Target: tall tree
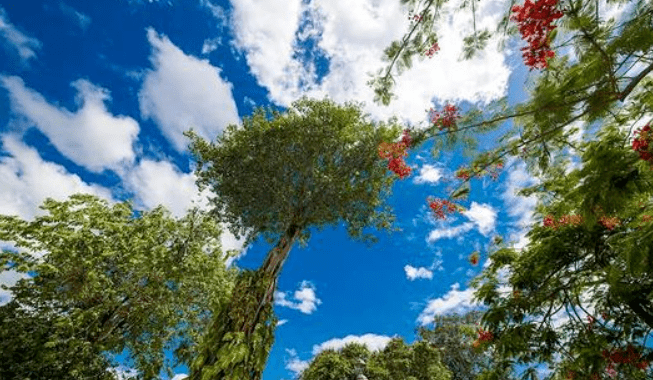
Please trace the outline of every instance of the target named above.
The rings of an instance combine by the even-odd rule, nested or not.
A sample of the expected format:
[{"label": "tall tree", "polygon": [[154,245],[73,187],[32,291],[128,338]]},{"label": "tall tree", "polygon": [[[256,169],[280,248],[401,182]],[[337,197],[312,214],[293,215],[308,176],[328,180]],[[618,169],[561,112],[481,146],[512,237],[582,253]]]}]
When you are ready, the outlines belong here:
[{"label": "tall tree", "polygon": [[394,122],[376,124],[368,120],[356,104],[338,105],[331,101],[301,99],[284,112],[258,110],[250,117],[244,118],[242,126],[230,125],[215,142],[207,142],[190,131],[191,150],[197,161],[198,186],[208,188],[216,195],[211,201],[216,220],[228,223],[234,233],[251,241],[260,236],[275,244],[258,270],[242,272],[230,303],[218,314],[202,345],[201,352],[191,369],[190,379],[260,379],[273,339],[275,325],[272,307],[273,295],[279,274],[293,244],[298,241],[306,243],[310,229],[344,222],[351,237],[367,240],[372,238],[362,230],[371,226],[381,227],[390,225],[392,217],[384,201],[394,178],[387,175],[384,163],[380,160],[377,147],[384,141],[392,141],[398,137],[399,129]]},{"label": "tall tree", "polygon": [[330,349],[323,351],[314,357],[310,364],[300,375],[300,380],[356,380],[364,378],[370,380],[451,380],[451,373],[441,361],[442,354],[437,348],[425,341],[418,341],[408,346],[401,338],[393,338],[383,350],[370,352],[366,346],[354,343],[349,344],[338,351]]},{"label": "tall tree", "polygon": [[[633,145],[625,145],[627,134],[616,125],[604,127],[596,141],[585,143],[581,167],[566,174],[562,171],[527,192],[538,192],[544,200],[538,210],[543,219],[528,234],[529,244],[522,252],[505,247],[491,255],[492,263],[477,281],[479,286],[477,295],[489,308],[482,319],[491,333],[490,345],[503,354],[504,361],[531,364],[530,374],[536,373],[534,366],[539,363],[549,363],[555,378],[593,379],[610,378],[644,379],[653,376],[649,363],[653,358],[653,351],[646,342],[653,331],[653,173],[650,160],[651,135],[644,128]],[[644,150],[632,148],[642,148],[638,141],[646,145]],[[502,294],[500,288],[513,290]]]},{"label": "tall tree", "polygon": [[74,195],[65,201],[46,200],[41,208],[45,214],[27,222],[15,216],[0,216],[0,240],[13,243],[17,250],[4,250],[0,255],[1,270],[14,270],[26,276],[11,287],[3,287],[13,292],[13,300],[0,308],[0,379],[60,379],[113,378],[106,368],[112,364],[107,353],[121,354],[126,348],[141,379],[155,379],[163,368],[170,374],[173,363],[165,359],[164,349],[176,349],[178,361],[188,364],[199,336],[209,323],[211,312],[228,299],[232,289],[234,273],[226,269],[219,242],[220,228],[210,217],[196,210],[181,218],[173,218],[162,206],[150,211],[136,212],[128,202],[110,205],[105,201],[91,195]]}]

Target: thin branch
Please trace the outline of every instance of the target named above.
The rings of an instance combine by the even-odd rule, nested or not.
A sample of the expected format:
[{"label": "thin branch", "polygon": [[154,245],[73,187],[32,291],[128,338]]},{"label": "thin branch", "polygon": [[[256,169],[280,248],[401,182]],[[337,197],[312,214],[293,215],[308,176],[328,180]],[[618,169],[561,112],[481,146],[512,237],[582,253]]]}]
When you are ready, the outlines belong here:
[{"label": "thin branch", "polygon": [[619,95],[618,99],[623,102],[626,98],[634,89],[640,81],[644,79],[653,69],[653,63],[645,68],[640,74],[633,78],[633,79]]}]

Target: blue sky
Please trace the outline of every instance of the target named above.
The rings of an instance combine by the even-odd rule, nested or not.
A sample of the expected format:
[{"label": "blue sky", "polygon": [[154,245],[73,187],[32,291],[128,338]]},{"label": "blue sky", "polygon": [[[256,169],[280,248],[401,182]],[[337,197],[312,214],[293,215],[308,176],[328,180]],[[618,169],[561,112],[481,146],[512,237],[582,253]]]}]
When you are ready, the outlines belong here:
[{"label": "blue sky", "polygon": [[[451,11],[457,2],[452,0],[439,31],[441,51],[431,59],[421,60],[398,80],[397,98],[389,108],[373,104],[367,74],[382,67],[381,50],[404,33],[409,23],[397,0],[94,0],[0,0],[0,213],[33,218],[45,197],[60,199],[81,191],[116,200],[132,198],[144,210],[162,203],[179,216],[193,204],[203,204],[204,195],[197,193],[183,131],[193,127],[200,135],[212,139],[230,123],[237,123],[256,106],[272,105],[283,108],[302,95],[365,102],[365,110],[376,120],[395,115],[412,126],[425,126],[427,108],[447,102],[484,104],[507,94],[513,103],[522,99],[528,72],[522,66],[518,48],[497,49],[495,39],[484,53],[471,61],[460,61],[463,32],[471,27],[471,13]],[[435,314],[469,310],[474,306],[469,281],[483,268],[492,236],[501,235],[517,244],[523,244],[524,227],[532,221],[533,199],[517,198],[513,192],[531,181],[521,165],[512,161],[495,182],[488,178],[474,181],[466,212],[442,221],[434,219],[425,203],[428,196],[445,197],[456,183],[453,173],[467,161],[457,150],[434,158],[427,143],[406,160],[413,169],[412,177],[396,182],[390,202],[397,214],[398,233],[379,233],[379,242],[370,246],[350,240],[341,226],[314,233],[307,248],[294,247],[280,277],[275,309],[280,321],[264,380],[290,379],[320,350],[358,340],[377,350],[395,334],[413,342],[416,327],[430,322]],[[222,239],[225,249],[244,249],[235,264],[246,269],[259,266],[269,246],[260,242],[247,247],[227,233]],[[505,1],[482,1],[477,16],[477,26],[493,28],[506,6]],[[466,259],[474,251],[481,251],[481,264],[473,267]],[[16,280],[15,273],[3,272],[0,281],[8,284]],[[482,146],[492,146],[491,137],[481,137]]]}]

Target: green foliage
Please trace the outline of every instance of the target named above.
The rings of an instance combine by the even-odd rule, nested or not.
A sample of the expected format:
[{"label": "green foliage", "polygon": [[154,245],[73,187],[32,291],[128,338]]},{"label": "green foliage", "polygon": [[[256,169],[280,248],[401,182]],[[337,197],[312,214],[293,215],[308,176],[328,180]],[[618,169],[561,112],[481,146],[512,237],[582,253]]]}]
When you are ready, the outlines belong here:
[{"label": "green foliage", "polygon": [[[598,133],[597,140],[583,144],[582,164],[578,168],[566,174],[545,177],[540,191],[546,192],[548,202],[539,205],[539,213],[557,220],[565,215],[582,216],[582,222],[551,226],[535,225],[528,234],[529,244],[521,253],[504,247],[492,255],[492,264],[477,281],[480,286],[476,296],[489,307],[482,320],[494,334],[493,347],[504,359],[527,364],[548,363],[554,370],[555,376],[565,377],[568,371],[573,371],[577,378],[590,378],[596,374],[603,374],[609,363],[602,351],[624,350],[631,344],[638,353],[638,360],[614,367],[626,379],[645,379],[648,371],[637,369],[636,363],[653,359],[653,353],[644,343],[653,330],[653,251],[653,224],[650,219],[653,212],[653,172],[649,164],[641,160],[626,142],[626,135],[614,126],[607,126]],[[513,288],[512,294],[500,294],[503,286]],[[615,227],[606,225],[606,218],[615,218]]]},{"label": "green foliage", "polygon": [[141,379],[157,378],[162,369],[169,371],[172,365],[164,356],[164,349],[177,349],[177,359],[186,364],[194,354],[194,346],[201,332],[209,322],[210,313],[225,302],[233,287],[233,274],[226,270],[219,242],[220,229],[212,219],[197,210],[178,220],[161,207],[136,215],[129,203],[110,204],[91,195],[74,195],[64,202],[46,200],[42,208],[46,214],[30,222],[13,216],[0,216],[0,240],[12,242],[20,252],[3,251],[0,255],[0,264],[4,270],[13,270],[29,276],[8,289],[14,293],[14,300],[0,308],[0,331],[5,335],[0,341],[0,350],[6,359],[0,362],[0,378],[108,378],[102,371],[109,362],[101,355],[128,350]]},{"label": "green foliage", "polygon": [[[479,350],[473,347],[473,343],[477,338],[482,312],[475,311],[462,315],[437,316],[434,321],[434,328],[419,327],[418,332],[421,339],[438,348],[444,365],[448,368],[452,375],[451,380],[474,380],[484,370],[490,367],[492,356],[486,351]],[[504,380],[511,378],[507,373]]]},{"label": "green foliage", "polygon": [[306,369],[300,375],[300,380],[356,380],[358,375],[363,374],[368,380],[448,380],[452,379],[450,371],[440,362],[441,355],[437,348],[425,341],[418,341],[411,345],[406,345],[401,338],[393,338],[382,351],[371,352],[364,346],[356,343],[348,344],[339,351],[331,350],[325,350],[316,355]]},{"label": "green foliage", "polygon": [[344,222],[353,237],[362,237],[363,227],[378,225],[390,218],[389,210],[381,210],[393,180],[378,157],[377,149],[381,142],[394,140],[399,134],[399,129],[395,122],[376,124],[369,121],[356,104],[340,106],[331,101],[302,99],[296,102],[284,113],[258,110],[250,117],[244,117],[242,128],[231,124],[215,143],[207,142],[190,131],[187,135],[192,139],[191,150],[197,160],[198,185],[209,188],[218,196],[212,199],[213,212],[220,221],[229,223],[237,236],[244,235],[251,239],[261,233],[275,242],[291,224],[303,230],[308,226],[319,227]]}]

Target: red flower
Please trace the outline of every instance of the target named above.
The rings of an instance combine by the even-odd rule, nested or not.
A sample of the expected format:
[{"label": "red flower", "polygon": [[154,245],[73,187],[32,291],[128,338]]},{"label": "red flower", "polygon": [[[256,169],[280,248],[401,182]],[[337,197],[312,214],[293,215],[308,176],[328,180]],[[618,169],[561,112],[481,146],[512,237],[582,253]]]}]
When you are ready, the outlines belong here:
[{"label": "red flower", "polygon": [[543,223],[545,228],[546,227],[557,228],[556,222],[553,216],[554,215],[547,215],[544,219]]},{"label": "red flower", "polygon": [[614,228],[620,224],[620,222],[619,218],[615,217],[609,217],[603,216],[599,218],[599,223],[609,230],[613,230]]},{"label": "red flower", "polygon": [[515,5],[512,9],[513,14],[510,19],[518,23],[521,36],[529,45],[522,49],[525,64],[532,68],[543,69],[548,66],[547,59],[554,57],[555,53],[550,48],[550,34],[555,28],[552,22],[563,16],[563,12],[555,8],[558,4],[558,0],[526,0],[523,6]]},{"label": "red flower", "polygon": [[465,180],[469,180],[471,177],[471,173],[469,169],[465,168],[462,168],[457,171],[455,176],[458,178]]},{"label": "red flower", "polygon": [[429,111],[430,121],[434,126],[438,126],[440,130],[453,128],[456,126],[456,122],[460,117],[458,113],[458,109],[455,105],[446,104],[441,112],[437,112],[431,108]]},{"label": "red flower", "polygon": [[481,329],[479,329],[478,332],[478,340],[481,342],[489,342],[493,340],[494,338],[494,336],[492,332]]},{"label": "red flower", "polygon": [[648,123],[647,125],[640,129],[635,132],[636,135],[639,135],[632,141],[632,147],[639,155],[641,160],[650,161],[653,159],[653,155],[651,151],[651,145],[650,143],[653,137],[651,133],[651,128]]},{"label": "red flower", "polygon": [[469,261],[472,265],[476,266],[479,262],[480,256],[478,252],[473,252],[469,257]]},{"label": "red flower", "polygon": [[440,48],[437,42],[434,42],[430,48],[425,52],[425,55],[430,58],[432,58],[435,53],[440,50]]},{"label": "red flower", "polygon": [[379,156],[384,159],[388,159],[388,169],[392,171],[402,179],[410,175],[412,170],[405,162],[403,158],[407,155],[407,148],[411,145],[412,140],[407,129],[403,131],[401,141],[396,143],[389,143],[383,142],[379,145],[378,152]]},{"label": "red flower", "polygon": [[458,210],[458,206],[451,202],[443,199],[436,198],[428,201],[429,206],[435,214],[437,218],[442,219],[446,219],[445,213],[452,213]]}]

